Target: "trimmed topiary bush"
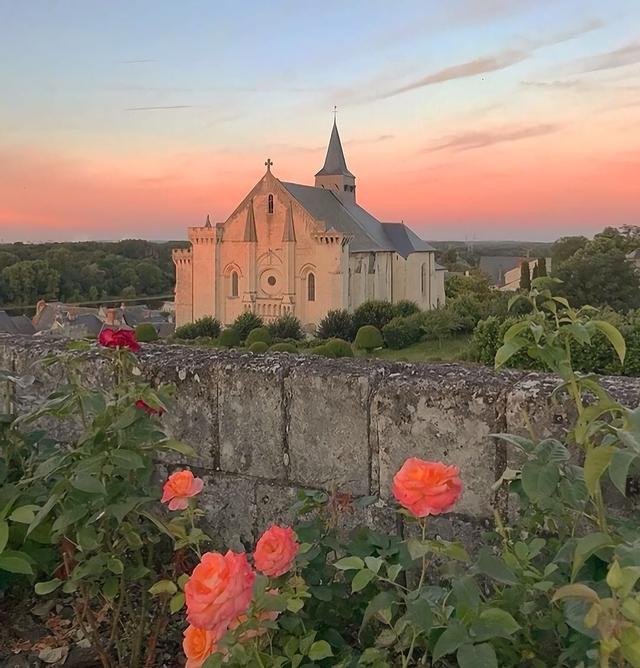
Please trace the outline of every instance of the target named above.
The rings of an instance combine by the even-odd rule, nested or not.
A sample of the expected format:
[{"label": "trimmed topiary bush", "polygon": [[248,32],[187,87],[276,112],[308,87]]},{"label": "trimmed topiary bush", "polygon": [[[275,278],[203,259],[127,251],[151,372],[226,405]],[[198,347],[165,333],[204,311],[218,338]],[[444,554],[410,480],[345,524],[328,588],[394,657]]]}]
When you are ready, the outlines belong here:
[{"label": "trimmed topiary bush", "polygon": [[264,326],[264,320],[258,315],[249,311],[245,311],[236,318],[232,326],[238,333],[241,341],[245,341],[249,334],[252,330]]},{"label": "trimmed topiary bush", "polygon": [[272,342],[272,336],[267,327],[262,327],[258,327],[252,330],[249,334],[246,339],[246,345],[250,347],[254,343],[258,342],[262,342],[269,346]]},{"label": "trimmed topiary bush", "polygon": [[298,352],[296,346],[291,343],[282,342],[280,343],[276,343],[269,347],[269,352],[279,352],[294,353]]},{"label": "trimmed topiary bush", "polygon": [[267,352],[269,346],[266,342],[258,340],[252,343],[249,347],[249,352],[256,354],[261,354]]},{"label": "trimmed topiary bush", "polygon": [[330,358],[335,358],[335,354],[329,350],[328,346],[326,343],[322,345],[313,348],[312,353],[318,355]]},{"label": "trimmed topiary bush", "polygon": [[174,335],[177,338],[186,340],[195,339],[200,337],[215,338],[219,336],[221,329],[221,324],[216,318],[209,316],[205,316],[192,323],[184,325],[176,329]]},{"label": "trimmed topiary bush", "polygon": [[329,311],[322,319],[318,325],[317,334],[318,338],[322,339],[339,338],[346,341],[352,341],[355,337],[355,331],[353,315],[344,309],[335,309]]},{"label": "trimmed topiary bush", "polygon": [[354,355],[351,344],[339,338],[332,338],[324,346],[331,356],[338,358],[345,357],[353,357]]},{"label": "trimmed topiary bush", "polygon": [[384,343],[382,335],[379,329],[372,325],[365,325],[360,327],[356,336],[354,345],[356,349],[361,349],[370,352],[378,348],[382,347]]},{"label": "trimmed topiary bush", "polygon": [[415,314],[409,317],[399,317],[395,318],[391,321],[382,329],[382,333],[386,346],[392,349],[402,349],[419,342],[423,333],[420,320],[420,314]]},{"label": "trimmed topiary bush", "polygon": [[353,318],[355,331],[357,331],[363,326],[370,325],[380,330],[393,319],[395,315],[393,305],[386,301],[371,300],[363,303],[355,309]]},{"label": "trimmed topiary bush", "polygon": [[401,300],[393,305],[393,309],[395,317],[407,317],[415,314],[421,311],[416,302],[409,300]]},{"label": "trimmed topiary bush", "polygon": [[138,342],[152,342],[158,340],[159,337],[155,328],[151,323],[141,323],[136,326],[135,331],[135,335]]},{"label": "trimmed topiary bush", "polygon": [[292,314],[285,314],[270,322],[267,326],[271,336],[275,339],[286,339],[299,340],[304,338],[304,334],[301,322],[297,317]]},{"label": "trimmed topiary bush", "polygon": [[239,333],[234,327],[230,327],[223,330],[219,338],[219,344],[223,347],[230,348],[239,346],[241,342],[241,338]]}]

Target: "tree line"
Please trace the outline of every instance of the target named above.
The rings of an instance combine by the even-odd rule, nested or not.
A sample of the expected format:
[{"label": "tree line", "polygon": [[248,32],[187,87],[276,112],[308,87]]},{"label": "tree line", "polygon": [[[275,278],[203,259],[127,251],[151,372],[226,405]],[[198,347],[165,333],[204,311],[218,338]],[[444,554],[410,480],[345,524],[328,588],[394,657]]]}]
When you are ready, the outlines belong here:
[{"label": "tree line", "polygon": [[0,306],[26,306],[35,304],[39,299],[56,300],[67,302],[96,302],[115,298],[128,299],[173,293],[175,276],[171,253],[173,248],[186,246],[186,243],[176,242],[156,243],[142,240],[132,239],[118,242],[78,242],[31,244],[17,243],[0,245]]}]

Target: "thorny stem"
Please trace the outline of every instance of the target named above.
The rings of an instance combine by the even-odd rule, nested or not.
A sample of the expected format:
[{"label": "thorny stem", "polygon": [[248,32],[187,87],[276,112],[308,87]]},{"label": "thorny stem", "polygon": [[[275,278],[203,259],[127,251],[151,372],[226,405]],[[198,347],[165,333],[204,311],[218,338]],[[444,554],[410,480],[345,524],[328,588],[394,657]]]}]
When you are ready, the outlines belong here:
[{"label": "thorny stem", "polygon": [[[412,635],[412,639],[409,648],[408,653],[406,657],[403,656],[402,665],[403,668],[407,668],[410,664],[414,650],[415,643],[417,635],[414,629]],[[427,564],[427,560],[426,555],[423,555],[421,573],[417,589],[418,593],[422,588],[426,574]],[[426,539],[426,527],[427,523],[425,518],[420,520],[422,539],[423,543]]]},{"label": "thorny stem", "polygon": [[261,658],[258,650],[257,641],[253,644],[253,651],[259,666],[262,668],[264,668],[264,664]]},{"label": "thorny stem", "polygon": [[157,649],[157,645],[159,637],[166,627],[168,623],[168,619],[166,612],[168,601],[168,597],[163,597],[163,598],[160,604],[160,608],[156,617],[151,634],[147,643],[147,650],[145,659],[144,668],[154,668]]},{"label": "thorny stem", "polygon": [[76,614],[85,634],[87,629],[84,625],[85,617],[89,626],[89,633],[94,649],[98,655],[104,668],[112,668],[112,663],[110,658],[102,644],[99,635],[99,630],[97,621],[94,616],[89,603],[89,598],[86,590],[86,586],[81,585],[82,606],[82,610],[76,610]]}]

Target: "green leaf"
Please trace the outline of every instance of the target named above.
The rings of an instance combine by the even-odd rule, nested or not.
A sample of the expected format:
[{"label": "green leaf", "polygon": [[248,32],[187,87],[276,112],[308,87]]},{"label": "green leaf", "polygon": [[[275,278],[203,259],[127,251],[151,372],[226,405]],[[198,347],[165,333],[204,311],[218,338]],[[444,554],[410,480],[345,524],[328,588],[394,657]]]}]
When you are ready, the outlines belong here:
[{"label": "green leaf", "polygon": [[529,328],[529,321],[523,320],[515,323],[508,328],[503,337],[503,341],[506,343],[510,341],[517,336]]},{"label": "green leaf", "polygon": [[111,576],[106,579],[102,588],[102,592],[105,597],[109,600],[114,599],[118,591],[119,585],[119,579],[115,576]]},{"label": "green leaf", "polygon": [[519,448],[525,452],[529,453],[533,451],[535,445],[534,441],[528,438],[510,434],[496,433],[491,434],[492,437],[503,440]]},{"label": "green leaf", "polygon": [[391,607],[395,600],[394,596],[390,592],[384,591],[377,594],[369,603],[364,613],[359,633],[359,636],[374,615],[383,610]]},{"label": "green leaf", "polygon": [[494,648],[488,642],[476,645],[466,644],[459,648],[456,657],[459,668],[499,668]]},{"label": "green leaf", "polygon": [[174,614],[179,611],[184,607],[185,601],[185,594],[182,592],[178,592],[172,596],[169,603],[170,613]]},{"label": "green leaf", "polygon": [[43,507],[38,512],[30,524],[26,535],[29,536],[47,517],[59,499],[59,494],[53,493],[47,500]]},{"label": "green leaf", "polygon": [[56,578],[49,581],[44,582],[36,583],[34,589],[36,594],[41,595],[45,595],[50,593],[54,591],[62,584],[62,580]]},{"label": "green leaf", "polygon": [[587,451],[584,463],[584,477],[585,483],[589,492],[592,496],[596,494],[599,481],[601,477],[607,469],[614,455],[618,449],[613,446],[600,446]]},{"label": "green leaf", "polygon": [[425,598],[419,598],[407,604],[407,615],[416,627],[424,632],[428,632],[431,630],[433,623],[433,616],[430,604]]},{"label": "green leaf", "polygon": [[114,557],[112,557],[107,560],[106,566],[113,574],[118,575],[122,574],[124,570],[124,566],[123,562],[119,559]]},{"label": "green leaf", "polygon": [[624,495],[626,495],[626,485],[629,469],[634,460],[639,456],[636,453],[624,450],[617,450],[614,454],[609,465],[608,473],[611,480],[617,489]]},{"label": "green leaf", "polygon": [[479,572],[486,575],[499,582],[512,585],[517,584],[517,579],[513,571],[500,559],[492,554],[488,548],[482,548],[479,553],[476,567]]},{"label": "green leaf", "polygon": [[572,579],[574,579],[588,558],[600,550],[609,547],[614,547],[611,538],[605,533],[597,532],[583,537],[577,540],[574,555],[572,570]]},{"label": "green leaf", "polygon": [[317,661],[333,656],[333,652],[329,643],[323,640],[313,642],[307,656],[313,661]]},{"label": "green leaf", "polygon": [[407,549],[412,560],[417,560],[430,553],[433,552],[433,547],[431,541],[423,541],[416,538],[409,538],[406,542]]},{"label": "green leaf", "polygon": [[497,637],[507,638],[517,631],[520,627],[512,616],[507,612],[498,608],[489,608],[482,611],[477,619],[470,627],[470,636],[476,641],[482,641]]},{"label": "green leaf", "polygon": [[529,498],[535,501],[548,498],[555,490],[560,479],[560,473],[557,465],[552,462],[541,464],[535,461],[528,461],[523,465],[521,475],[522,487]]},{"label": "green leaf", "polygon": [[91,494],[99,494],[106,495],[106,491],[101,481],[95,477],[87,474],[78,474],[71,482],[72,486],[80,491]]},{"label": "green leaf", "polygon": [[34,519],[36,511],[40,510],[40,506],[31,504],[16,508],[11,514],[8,519],[14,522],[25,524],[30,524]]},{"label": "green leaf", "polygon": [[28,575],[33,575],[33,569],[27,557],[24,553],[14,551],[10,552],[6,551],[0,557],[0,570],[4,570],[12,573]]},{"label": "green leaf", "polygon": [[618,329],[608,322],[599,320],[592,320],[590,323],[606,336],[614,349],[620,360],[623,365],[626,353],[626,346],[624,338]]},{"label": "green leaf", "polygon": [[358,570],[362,569],[366,566],[364,562],[361,558],[354,556],[348,556],[350,557],[345,557],[333,563],[334,568],[341,570]]},{"label": "green leaf", "polygon": [[172,596],[178,592],[178,588],[174,582],[169,580],[160,580],[150,587],[148,591],[153,595],[170,595]]},{"label": "green leaf", "polygon": [[52,529],[54,533],[62,531],[82,518],[88,513],[89,508],[83,505],[78,505],[66,510],[53,522]]},{"label": "green leaf", "polygon": [[4,550],[8,542],[9,536],[9,526],[7,520],[0,520],[0,555]]},{"label": "green leaf", "polygon": [[358,572],[353,579],[351,585],[352,585],[351,590],[353,594],[365,588],[371,581],[375,577],[375,573],[374,573],[368,569],[363,569]]},{"label": "green leaf", "polygon": [[111,452],[111,461],[116,466],[128,470],[134,470],[146,467],[143,460],[139,454],[131,450],[121,449]]},{"label": "green leaf", "polygon": [[438,639],[433,650],[433,664],[444,656],[455,652],[459,647],[468,642],[469,638],[466,628],[459,622],[454,620],[449,622],[449,626],[445,630]]},{"label": "green leaf", "polygon": [[584,600],[593,603],[599,602],[599,598],[596,592],[592,589],[585,585],[577,582],[576,584],[566,585],[557,590],[552,599],[553,602],[566,598],[572,598]]},{"label": "green leaf", "polygon": [[190,446],[182,442],[178,441],[174,439],[169,439],[159,443],[159,447],[172,450],[184,455],[191,456],[196,454],[194,449]]},{"label": "green leaf", "polygon": [[381,567],[384,562],[384,560],[379,557],[367,556],[364,560],[367,567],[372,571],[377,574]]},{"label": "green leaf", "polygon": [[495,368],[497,369],[504,365],[508,360],[528,344],[526,340],[522,339],[513,339],[504,343],[498,350],[495,357]]}]

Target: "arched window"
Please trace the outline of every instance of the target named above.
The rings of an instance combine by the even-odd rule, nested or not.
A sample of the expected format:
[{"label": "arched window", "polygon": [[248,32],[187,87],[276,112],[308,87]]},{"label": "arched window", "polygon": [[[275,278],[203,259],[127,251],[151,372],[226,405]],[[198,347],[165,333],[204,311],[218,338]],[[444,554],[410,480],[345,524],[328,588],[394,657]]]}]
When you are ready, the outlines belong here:
[{"label": "arched window", "polygon": [[308,301],[313,303],[315,300],[315,276],[313,273],[309,273],[307,277],[307,281]]},{"label": "arched window", "polygon": [[268,213],[271,214],[274,212],[274,202],[273,195],[269,193],[268,198]]},{"label": "arched window", "polygon": [[231,275],[231,297],[238,297],[239,288],[238,287],[238,274],[235,270]]},{"label": "arched window", "polygon": [[426,292],[427,286],[427,267],[426,263],[423,263],[421,267],[421,289],[423,296]]}]

